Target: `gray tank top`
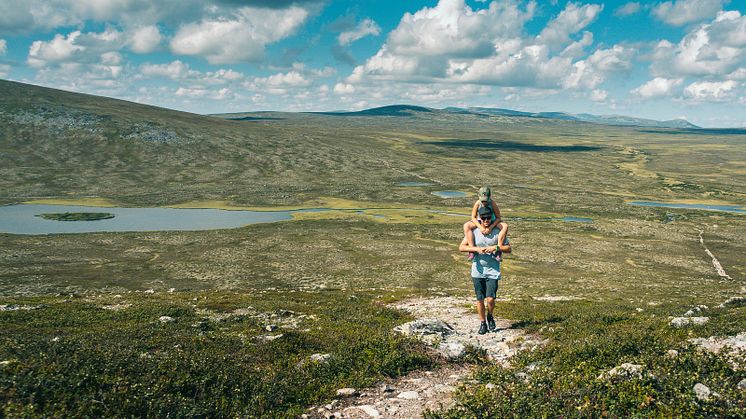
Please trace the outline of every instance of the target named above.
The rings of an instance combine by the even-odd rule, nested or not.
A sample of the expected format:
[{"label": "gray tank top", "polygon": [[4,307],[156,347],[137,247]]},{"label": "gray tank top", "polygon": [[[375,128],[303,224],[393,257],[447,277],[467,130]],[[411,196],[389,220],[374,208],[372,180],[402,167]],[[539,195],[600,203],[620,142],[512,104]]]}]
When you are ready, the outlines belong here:
[{"label": "gray tank top", "polygon": [[[471,274],[472,278],[476,278],[501,279],[500,262],[495,259],[493,255],[489,254],[476,254],[472,263]],[[486,236],[482,234],[479,228],[472,230],[474,235],[474,244],[478,247],[492,246],[496,245],[499,233],[497,229],[493,230]]]}]

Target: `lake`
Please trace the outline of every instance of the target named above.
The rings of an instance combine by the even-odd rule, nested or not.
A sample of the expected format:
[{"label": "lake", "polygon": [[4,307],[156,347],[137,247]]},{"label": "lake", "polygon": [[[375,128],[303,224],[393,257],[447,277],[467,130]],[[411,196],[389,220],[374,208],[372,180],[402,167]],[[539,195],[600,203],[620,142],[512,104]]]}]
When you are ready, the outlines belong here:
[{"label": "lake", "polygon": [[[39,234],[134,231],[189,231],[234,228],[249,224],[281,221],[292,219],[291,211],[275,211],[271,212],[253,211],[232,211],[216,209],[154,208],[98,208],[82,206],[52,205],[21,205],[0,206],[0,232],[19,234]],[[88,212],[97,212],[102,211],[114,214],[115,218],[93,221],[63,221],[47,220],[36,216],[43,213]]]},{"label": "lake", "polygon": [[430,193],[432,193],[432,194],[442,198],[459,198],[467,196],[467,194],[463,192],[455,191],[435,191]]}]

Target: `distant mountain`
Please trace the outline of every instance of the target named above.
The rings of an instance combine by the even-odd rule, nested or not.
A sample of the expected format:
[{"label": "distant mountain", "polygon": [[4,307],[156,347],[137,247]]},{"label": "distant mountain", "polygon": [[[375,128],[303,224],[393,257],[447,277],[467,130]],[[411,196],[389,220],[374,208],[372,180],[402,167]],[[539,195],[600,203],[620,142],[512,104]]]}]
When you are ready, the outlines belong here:
[{"label": "distant mountain", "polygon": [[579,121],[605,125],[634,126],[664,128],[676,128],[695,129],[701,128],[683,119],[679,119],[662,121],[618,115],[595,115],[583,113],[584,114],[572,114],[561,112],[540,112],[536,113],[517,111],[508,109],[498,108],[468,107],[470,108],[446,108],[445,111],[461,113],[468,113],[494,115],[529,117]]},{"label": "distant mountain", "polygon": [[359,111],[344,112],[309,112],[315,114],[319,114],[341,116],[409,116],[414,112],[431,113],[434,109],[412,105],[390,105],[381,107],[367,109]]}]

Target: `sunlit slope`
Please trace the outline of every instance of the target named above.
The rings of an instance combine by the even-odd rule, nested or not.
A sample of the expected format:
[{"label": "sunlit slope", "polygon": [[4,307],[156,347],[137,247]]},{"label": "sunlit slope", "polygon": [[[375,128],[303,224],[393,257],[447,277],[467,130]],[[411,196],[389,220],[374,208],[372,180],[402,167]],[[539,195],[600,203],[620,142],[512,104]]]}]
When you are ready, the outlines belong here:
[{"label": "sunlit slope", "polygon": [[[641,199],[746,202],[746,135],[604,126],[580,122],[514,116],[465,114],[411,107],[396,112],[370,115],[263,113],[225,115],[221,118],[196,115],[100,97],[77,94],[0,80],[0,203],[20,202],[31,198],[101,196],[129,205],[163,205],[194,201],[217,200],[246,205],[298,205],[319,197],[342,198],[360,202],[465,207],[479,184],[494,185],[500,203],[514,210],[541,211],[566,214],[624,212],[624,200]],[[460,190],[471,194],[466,199],[444,200],[429,193],[438,190]],[[401,181],[433,182],[433,187],[405,188],[395,186]]]}]

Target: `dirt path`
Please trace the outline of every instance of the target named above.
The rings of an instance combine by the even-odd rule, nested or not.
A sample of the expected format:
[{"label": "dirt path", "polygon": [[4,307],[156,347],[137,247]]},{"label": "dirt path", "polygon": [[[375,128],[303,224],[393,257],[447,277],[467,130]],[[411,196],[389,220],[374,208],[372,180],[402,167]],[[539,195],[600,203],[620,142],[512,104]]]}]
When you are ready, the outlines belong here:
[{"label": "dirt path", "polygon": [[704,248],[706,253],[711,257],[712,263],[718,274],[721,277],[729,279],[732,279],[725,271],[722,266],[718,260],[713,254],[705,245],[703,239],[703,230],[699,230],[699,240],[701,244]]},{"label": "dirt path", "polygon": [[[417,320],[397,327],[400,332],[416,336],[431,346],[446,358],[456,358],[469,345],[485,351],[488,357],[498,363],[505,363],[520,350],[530,350],[543,343],[537,336],[527,335],[518,329],[511,329],[512,321],[496,318],[497,331],[481,335],[477,333],[479,323],[471,300],[452,297],[439,297],[427,299],[415,299],[399,302],[393,307],[410,312]],[[447,363],[433,371],[419,371],[394,380],[388,380],[373,388],[359,390],[342,388],[338,397],[331,403],[310,408],[305,417],[314,418],[368,418],[372,417],[391,418],[404,418],[421,417],[424,411],[430,409],[435,410],[453,406],[453,391],[468,378],[474,367],[455,363]]]}]

